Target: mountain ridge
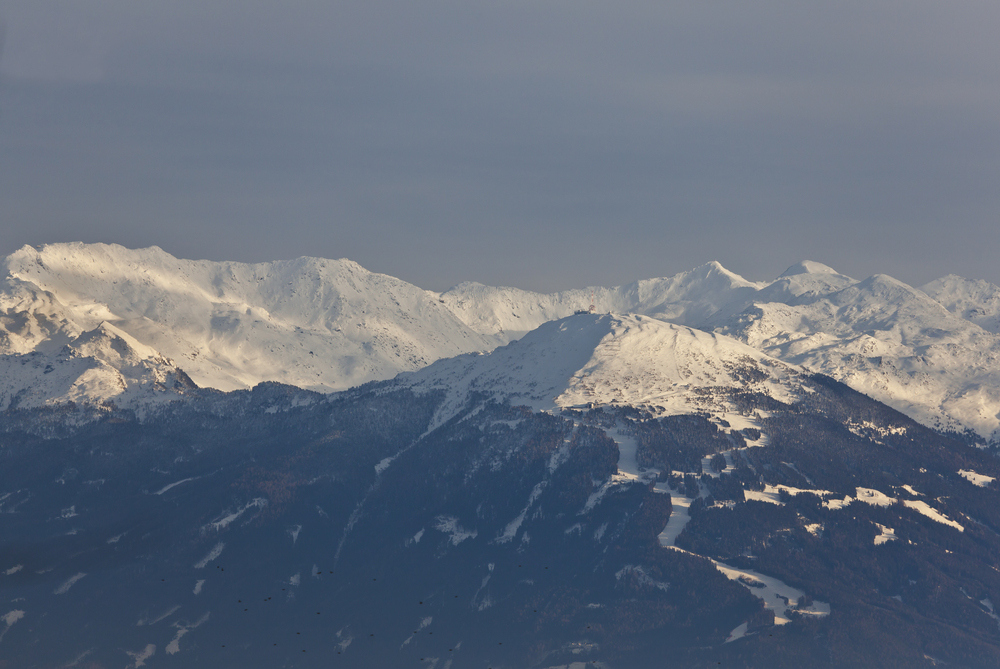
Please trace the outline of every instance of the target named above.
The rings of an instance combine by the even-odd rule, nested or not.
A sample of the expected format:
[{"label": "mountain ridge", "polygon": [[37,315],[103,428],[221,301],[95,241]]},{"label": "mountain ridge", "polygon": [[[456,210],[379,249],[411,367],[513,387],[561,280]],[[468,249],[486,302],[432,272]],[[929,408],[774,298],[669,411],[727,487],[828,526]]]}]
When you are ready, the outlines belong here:
[{"label": "mountain ridge", "polygon": [[709,394],[698,390],[726,388],[759,393],[786,403],[794,401],[801,392],[794,380],[802,371],[728,337],[639,315],[579,314],[548,322],[508,345],[483,354],[471,354],[438,361],[417,372],[401,374],[393,383],[418,391],[444,390],[447,398],[434,424],[441,424],[464,408],[473,398],[529,407],[536,411],[557,412],[565,408],[589,409],[598,406],[627,406],[641,408],[654,417],[731,410]]},{"label": "mountain ridge", "polygon": [[437,360],[474,352],[487,352],[594,303],[596,312],[632,313],[735,338],[771,357],[827,374],[936,428],[960,432],[982,442],[1000,440],[1000,337],[990,327],[1000,310],[1000,287],[947,276],[918,290],[883,274],[858,281],[816,261],[799,261],[771,282],[750,282],[713,261],[674,276],[640,280],[618,287],[593,287],[548,294],[467,282],[438,294],[386,275],[369,272],[354,261],[305,258],[257,264],[180,260],[155,247],[135,251],[115,245],[73,243],[21,248],[2,262],[6,274],[0,286],[0,354],[53,353],[105,321],[172,361],[198,385],[229,391],[271,380],[326,393],[424,368]]}]

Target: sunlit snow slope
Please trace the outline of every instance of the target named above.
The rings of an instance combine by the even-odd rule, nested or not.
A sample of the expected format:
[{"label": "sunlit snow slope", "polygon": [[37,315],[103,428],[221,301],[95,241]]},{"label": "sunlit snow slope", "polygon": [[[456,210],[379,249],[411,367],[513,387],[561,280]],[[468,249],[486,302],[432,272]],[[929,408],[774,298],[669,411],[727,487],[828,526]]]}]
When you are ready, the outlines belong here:
[{"label": "sunlit snow slope", "polygon": [[772,356],[829,375],[905,413],[924,424],[954,430],[971,429],[982,437],[996,439],[1000,434],[1000,337],[953,313],[925,293],[885,275],[876,275],[859,282],[822,268],[799,266],[774,281],[740,309],[718,313],[701,326],[735,337]]},{"label": "sunlit snow slope", "polygon": [[57,351],[49,352],[38,351],[23,355],[0,355],[0,364],[5,372],[0,377],[0,411],[11,409],[26,409],[71,402],[84,404],[103,405],[111,401],[118,407],[142,411],[159,402],[171,399],[194,386],[189,377],[169,360],[108,323],[101,323],[98,327],[83,333]]},{"label": "sunlit snow slope", "polygon": [[399,376],[398,382],[423,391],[438,389],[445,391],[448,398],[436,419],[440,423],[456,414],[471,401],[490,399],[547,410],[563,407],[585,407],[611,405],[643,407],[659,415],[687,414],[712,409],[724,409],[713,404],[724,400],[718,394],[697,392],[709,388],[736,388],[754,390],[789,403],[800,393],[799,371],[730,338],[638,315],[580,314],[547,323],[518,340],[487,354],[471,354],[437,362],[422,371]]},{"label": "sunlit snow slope", "polygon": [[1000,287],[982,280],[970,280],[954,275],[949,275],[920,287],[924,292],[937,301],[954,314],[972,322],[991,332],[1000,334]]},{"label": "sunlit snow slope", "polygon": [[40,248],[24,247],[4,260],[7,279],[0,296],[0,353],[20,353],[55,347],[106,321],[175,361],[198,385],[227,390],[248,387],[268,379],[319,391],[343,389],[374,379],[390,378],[400,371],[418,369],[437,359],[473,350],[488,350],[503,340],[471,331],[440,302],[437,295],[391,277],[369,272],[352,261],[308,258],[257,264],[180,260],[157,248],[131,250],[115,245],[56,244]]}]

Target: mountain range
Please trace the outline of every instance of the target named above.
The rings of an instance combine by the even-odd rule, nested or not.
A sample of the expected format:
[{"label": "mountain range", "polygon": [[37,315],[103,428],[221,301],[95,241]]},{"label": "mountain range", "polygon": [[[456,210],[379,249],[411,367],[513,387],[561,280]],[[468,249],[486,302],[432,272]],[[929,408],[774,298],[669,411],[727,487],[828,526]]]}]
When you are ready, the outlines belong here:
[{"label": "mountain range", "polygon": [[739,667],[1000,667],[1000,461],[997,457],[997,287],[950,276],[917,289],[880,274],[859,282],[813,262],[798,263],[772,282],[750,283],[713,262],[672,277],[546,295],[469,283],[435,294],[342,260],[302,259],[256,265],[178,260],[160,250],[69,244],[25,248],[8,257],[0,298],[0,667],[396,668],[611,669]]},{"label": "mountain range", "polygon": [[[161,403],[163,391],[183,393],[188,383],[228,391],[272,381],[320,392],[339,391],[427,366],[434,361],[463,354],[487,352],[522,337],[546,323],[590,307],[601,313],[635,314],[733,339],[777,360],[831,376],[929,426],[984,444],[997,443],[1000,433],[1000,286],[950,275],[917,289],[882,274],[857,281],[816,262],[800,262],[771,282],[750,282],[713,262],[670,277],[644,280],[617,287],[590,287],[549,294],[465,282],[443,293],[428,292],[396,278],[369,272],[352,261],[309,258],[257,264],[180,260],[157,248],[131,250],[115,245],[76,243],[23,248],[4,259],[0,299],[0,409],[68,402],[138,408]],[[123,357],[111,344],[130,349]]]}]

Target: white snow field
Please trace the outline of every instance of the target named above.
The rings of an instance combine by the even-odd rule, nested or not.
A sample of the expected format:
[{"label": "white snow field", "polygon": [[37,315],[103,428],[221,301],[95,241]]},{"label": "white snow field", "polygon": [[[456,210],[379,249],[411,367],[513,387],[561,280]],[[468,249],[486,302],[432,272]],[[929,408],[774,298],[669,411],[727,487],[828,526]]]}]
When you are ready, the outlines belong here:
[{"label": "white snow field", "polygon": [[979,474],[971,470],[959,470],[958,472],[963,478],[980,487],[986,487],[996,479],[987,475]]},{"label": "white snow field", "polygon": [[[351,261],[309,258],[253,264],[178,259],[157,248],[132,250],[116,245],[71,243],[22,248],[3,260],[0,287],[0,408],[70,401],[137,405],[184,390],[174,382],[182,369],[196,384],[228,391],[272,380],[326,393],[423,368],[435,360],[473,352],[486,352],[590,305],[592,296],[597,313],[631,313],[734,337],[772,358],[830,375],[930,426],[974,432],[984,439],[1000,439],[1000,287],[951,275],[916,289],[882,274],[859,281],[816,262],[800,262],[772,282],[750,282],[713,262],[670,277],[644,280],[617,287],[592,287],[550,294],[464,283],[440,295],[365,269]],[[578,400],[586,402],[586,388],[579,384]]]},{"label": "white snow field", "polygon": [[780,580],[748,569],[739,569],[715,560],[711,560],[715,565],[727,578],[738,582],[763,601],[766,608],[774,611],[776,625],[791,623],[790,612],[795,611],[803,615],[822,616],[829,615],[831,609],[827,602],[813,601],[808,604],[799,605],[800,598],[805,596],[804,592],[792,587]]}]

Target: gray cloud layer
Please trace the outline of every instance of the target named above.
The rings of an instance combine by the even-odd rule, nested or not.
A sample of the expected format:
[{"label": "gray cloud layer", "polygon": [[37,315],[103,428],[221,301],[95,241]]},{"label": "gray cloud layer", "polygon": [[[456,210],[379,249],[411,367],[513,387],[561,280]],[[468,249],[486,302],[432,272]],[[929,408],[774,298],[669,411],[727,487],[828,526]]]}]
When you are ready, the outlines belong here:
[{"label": "gray cloud layer", "polygon": [[5,9],[6,43],[0,68],[0,253],[26,243],[79,239],[137,246],[156,244],[180,256],[257,260],[304,255],[341,256],[438,290],[465,279],[546,289],[670,274],[714,258],[751,278],[770,277],[797,260],[811,257],[857,277],[881,271],[918,284],[949,272],[1000,282],[1000,182],[1000,46],[995,38],[1000,8],[996,2],[843,2],[820,8],[791,2],[402,2],[398,0],[269,3],[214,0],[138,3],[119,0],[9,1]]}]

